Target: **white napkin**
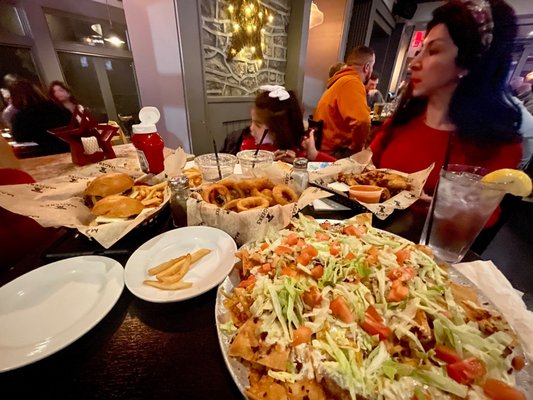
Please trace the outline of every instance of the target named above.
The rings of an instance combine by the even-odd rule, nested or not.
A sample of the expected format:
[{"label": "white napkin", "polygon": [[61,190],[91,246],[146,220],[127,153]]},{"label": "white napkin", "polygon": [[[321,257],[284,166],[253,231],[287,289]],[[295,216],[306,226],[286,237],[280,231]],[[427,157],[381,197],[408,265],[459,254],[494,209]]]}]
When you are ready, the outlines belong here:
[{"label": "white napkin", "polygon": [[174,177],[180,174],[185,166],[187,159],[187,157],[182,147],[178,147],[175,152],[166,157],[164,161],[164,170],[167,176],[170,178]]},{"label": "white napkin", "polygon": [[97,138],[94,136],[90,136],[92,137],[81,137],[81,139],[82,145],[84,149],[84,153],[88,155],[92,155],[98,151],[102,151],[103,150],[99,147]]},{"label": "white napkin", "polygon": [[507,279],[491,261],[475,261],[456,264],[453,267],[475,284],[482,293],[494,304],[517,333],[521,340],[528,358],[533,362],[533,312],[529,311],[521,297],[522,293],[514,289]]}]

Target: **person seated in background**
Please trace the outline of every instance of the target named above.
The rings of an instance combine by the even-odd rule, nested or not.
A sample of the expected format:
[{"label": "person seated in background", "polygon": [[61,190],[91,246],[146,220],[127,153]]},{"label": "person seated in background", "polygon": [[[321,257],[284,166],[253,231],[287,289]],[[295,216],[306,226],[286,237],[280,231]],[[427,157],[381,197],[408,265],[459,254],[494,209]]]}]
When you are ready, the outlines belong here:
[{"label": "person seated in background", "polygon": [[328,79],[332,77],[333,75],[346,66],[347,65],[343,62],[338,62],[334,64],[329,68],[328,77]]},{"label": "person seated in background", "polygon": [[510,84],[513,93],[523,104],[529,113],[533,115],[533,98],[532,85],[528,82],[524,82],[524,78],[516,78],[511,81]]},{"label": "person seated in background", "polygon": [[433,193],[441,168],[449,164],[464,164],[481,166],[491,170],[502,168],[517,168],[522,156],[522,138],[518,131],[521,121],[521,113],[518,107],[512,103],[506,80],[512,58],[512,45],[517,33],[516,18],[513,9],[502,0],[481,0],[469,1],[452,0],[433,11],[433,19],[428,24],[423,49],[410,63],[411,79],[397,109],[371,143],[374,164],[380,168],[389,168],[410,173],[435,165],[426,183],[426,192]]},{"label": "person seated in background", "polygon": [[[266,85],[259,88],[263,91],[256,96],[251,112],[251,125],[239,134],[233,133],[226,138],[222,151],[235,154],[239,151],[260,149],[274,152],[275,159],[291,163],[297,157],[305,157],[306,153],[300,144],[306,136],[303,121],[303,114],[300,104],[293,91],[287,91],[284,87],[275,85]],[[331,161],[331,158],[326,157],[318,161]]]},{"label": "person seated in background", "polygon": [[59,81],[54,81],[50,84],[48,92],[49,98],[61,107],[68,116],[70,120],[70,125],[75,126],[82,124],[82,118],[88,118],[92,124],[96,124],[97,122],[95,118],[89,112],[85,107],[81,105],[73,94],[71,88],[63,82]]},{"label": "person seated in background", "polygon": [[337,158],[342,158],[361,150],[370,131],[371,122],[370,115],[370,110],[367,104],[365,85],[372,74],[375,61],[374,51],[367,46],[359,46],[350,51],[347,57],[346,66],[333,75],[328,81],[327,89],[320,99],[313,115],[315,119],[324,121],[323,135],[321,151]]},{"label": "person seated in background", "polygon": [[3,78],[3,86],[1,89],[2,99],[5,104],[5,106],[1,113],[2,122],[7,128],[11,128],[11,121],[16,113],[17,111],[13,105],[11,100],[10,87],[19,79],[17,75],[13,74],[6,74]]},{"label": "person seated in background", "polygon": [[373,110],[374,104],[377,103],[384,103],[385,101],[383,96],[377,88],[379,81],[379,77],[377,73],[373,72],[365,86],[367,99],[367,103],[370,109]]},{"label": "person seated in background", "polygon": [[69,145],[63,141],[48,132],[49,129],[65,126],[69,124],[69,117],[60,107],[46,97],[43,93],[36,85],[25,79],[21,79],[12,85],[10,92],[13,106],[18,110],[12,121],[12,135],[17,142],[34,142],[39,144],[39,155],[56,154],[70,151]]}]

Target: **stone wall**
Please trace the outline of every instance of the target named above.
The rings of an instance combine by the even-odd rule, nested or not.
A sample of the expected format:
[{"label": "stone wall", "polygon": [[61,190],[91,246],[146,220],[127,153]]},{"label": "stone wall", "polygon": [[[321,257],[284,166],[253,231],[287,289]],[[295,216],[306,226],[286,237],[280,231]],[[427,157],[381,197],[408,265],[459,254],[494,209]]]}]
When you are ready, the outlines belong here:
[{"label": "stone wall", "polygon": [[253,60],[246,54],[242,54],[230,61],[226,60],[233,30],[228,9],[229,2],[225,0],[201,0],[201,11],[202,38],[204,55],[204,73],[206,84],[207,95],[212,97],[229,96],[254,96],[260,86],[266,84],[275,84],[284,85],[287,54],[287,36],[290,13],[290,0],[266,0],[260,1],[260,5],[266,7],[274,17],[273,22],[265,24],[263,56],[263,60]]}]

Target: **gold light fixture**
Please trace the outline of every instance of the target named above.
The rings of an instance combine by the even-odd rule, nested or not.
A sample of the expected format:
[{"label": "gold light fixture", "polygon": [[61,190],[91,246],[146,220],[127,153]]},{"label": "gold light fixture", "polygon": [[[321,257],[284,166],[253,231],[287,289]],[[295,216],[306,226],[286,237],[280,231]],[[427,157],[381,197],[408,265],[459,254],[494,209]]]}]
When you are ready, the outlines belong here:
[{"label": "gold light fixture", "polygon": [[230,61],[243,52],[247,54],[250,59],[263,60],[263,35],[265,32],[264,26],[268,23],[273,22],[274,17],[266,7],[261,6],[257,0],[228,0],[229,4],[227,10],[230,17],[232,29],[230,44],[228,50],[227,61]]},{"label": "gold light fixture", "polygon": [[107,10],[110,29],[108,32],[107,36],[103,39],[108,42],[114,46],[118,47],[122,46],[125,42],[118,35],[113,29],[112,22],[110,15],[110,11],[108,3],[108,0],[106,0],[106,6]]}]

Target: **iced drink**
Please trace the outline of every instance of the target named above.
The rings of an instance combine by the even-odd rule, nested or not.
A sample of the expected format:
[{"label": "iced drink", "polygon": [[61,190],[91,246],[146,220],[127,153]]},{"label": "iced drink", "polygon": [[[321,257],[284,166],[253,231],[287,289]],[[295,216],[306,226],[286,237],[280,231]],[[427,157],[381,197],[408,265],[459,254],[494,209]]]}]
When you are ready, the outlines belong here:
[{"label": "iced drink", "polygon": [[483,168],[458,165],[450,165],[446,171],[441,171],[437,193],[433,200],[435,203],[433,209],[433,219],[431,223],[426,225],[431,227],[429,238],[429,245],[436,257],[446,262],[453,263],[459,262],[464,256],[502,199],[505,193],[499,185],[491,185],[479,182],[486,172]]}]

